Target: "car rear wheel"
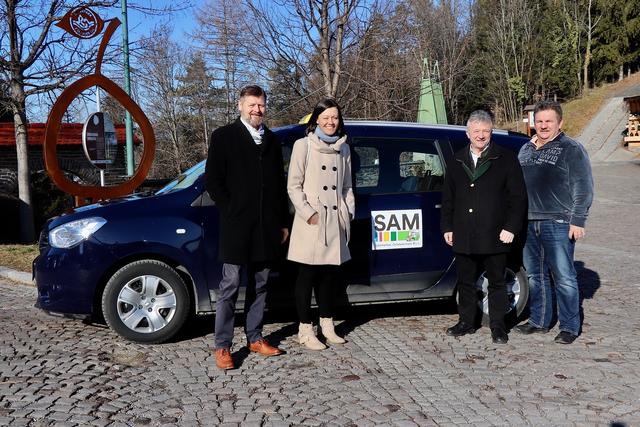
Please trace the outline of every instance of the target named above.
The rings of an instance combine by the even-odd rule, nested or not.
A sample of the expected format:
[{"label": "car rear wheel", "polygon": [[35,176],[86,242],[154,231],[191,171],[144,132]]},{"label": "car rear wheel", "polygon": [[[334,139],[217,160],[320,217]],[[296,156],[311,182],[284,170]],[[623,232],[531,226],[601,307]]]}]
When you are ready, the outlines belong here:
[{"label": "car rear wheel", "polygon": [[[529,286],[527,276],[522,268],[516,273],[507,268],[506,271],[506,284],[510,307],[508,312],[510,315],[514,309],[517,317],[520,316],[525,307],[529,296]],[[482,299],[478,301],[483,314],[482,319],[482,323],[485,327],[489,325],[488,281],[483,273],[478,279],[476,283],[478,290],[482,295]]]},{"label": "car rear wheel", "polygon": [[109,280],[104,290],[102,298],[102,310],[107,324],[117,333],[128,340],[140,343],[160,343],[171,339],[181,328],[186,322],[190,309],[190,299],[186,284],[175,270],[165,263],[154,260],[142,260],[128,264],[117,271]]}]

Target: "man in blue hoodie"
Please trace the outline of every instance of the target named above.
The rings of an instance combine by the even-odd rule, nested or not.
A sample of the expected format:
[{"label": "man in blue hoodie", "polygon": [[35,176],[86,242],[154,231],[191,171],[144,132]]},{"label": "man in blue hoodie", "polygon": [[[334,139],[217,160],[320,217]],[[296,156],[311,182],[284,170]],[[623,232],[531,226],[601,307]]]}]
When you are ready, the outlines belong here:
[{"label": "man in blue hoodie", "polygon": [[[530,285],[530,317],[528,323],[517,326],[516,330],[524,334],[545,333],[549,331],[553,315],[553,291],[556,295],[560,333],[554,338],[556,343],[571,344],[580,333],[580,302],[576,271],[573,265],[575,242],[585,236],[585,224],[593,197],[593,182],[590,163],[586,150],[581,144],[566,136],[562,131],[562,110],[559,103],[551,101],[541,101],[533,108],[536,134],[531,141],[522,147],[518,156],[525,178],[529,202],[527,239],[524,250],[523,259]],[[550,286],[553,277],[554,287]]]}]

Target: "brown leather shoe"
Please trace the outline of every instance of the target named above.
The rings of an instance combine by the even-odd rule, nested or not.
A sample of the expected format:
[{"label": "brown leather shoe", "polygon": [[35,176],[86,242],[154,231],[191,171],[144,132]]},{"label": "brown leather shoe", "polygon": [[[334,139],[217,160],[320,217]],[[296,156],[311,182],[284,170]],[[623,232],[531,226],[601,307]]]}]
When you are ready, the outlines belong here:
[{"label": "brown leather shoe", "polygon": [[276,347],[272,346],[263,338],[249,344],[248,348],[251,352],[255,352],[265,356],[274,356],[279,355],[283,353],[283,351]]},{"label": "brown leather shoe", "polygon": [[215,350],[216,366],[220,369],[226,370],[230,369],[234,369],[234,365],[229,348],[220,348]]}]

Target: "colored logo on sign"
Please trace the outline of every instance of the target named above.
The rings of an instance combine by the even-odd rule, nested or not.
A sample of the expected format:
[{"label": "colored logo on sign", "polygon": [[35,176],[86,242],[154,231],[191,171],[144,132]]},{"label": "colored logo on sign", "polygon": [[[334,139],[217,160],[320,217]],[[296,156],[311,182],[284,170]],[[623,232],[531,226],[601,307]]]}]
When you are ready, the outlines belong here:
[{"label": "colored logo on sign", "polygon": [[374,238],[376,241],[383,242],[412,241],[416,241],[419,240],[420,236],[419,232],[411,231],[388,231],[386,232],[376,232]]},{"label": "colored logo on sign", "polygon": [[68,12],[56,25],[62,28],[73,35],[80,38],[89,39],[98,35],[102,30],[104,24],[101,18],[93,11],[87,7],[76,7]]},{"label": "colored logo on sign", "polygon": [[391,249],[418,248],[422,247],[422,212],[419,208],[414,210],[382,211],[371,211],[372,227],[372,250],[378,250]]}]

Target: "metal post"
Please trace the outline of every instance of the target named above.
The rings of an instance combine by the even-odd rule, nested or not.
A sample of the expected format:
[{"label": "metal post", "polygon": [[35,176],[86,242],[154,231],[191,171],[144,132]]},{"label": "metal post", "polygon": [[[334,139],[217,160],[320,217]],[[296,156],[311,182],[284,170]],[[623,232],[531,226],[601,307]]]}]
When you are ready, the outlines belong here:
[{"label": "metal post", "polygon": [[[126,93],[131,97],[130,80],[129,51],[128,32],[127,9],[127,0],[121,0],[123,36],[124,69],[124,88]],[[130,176],[134,174],[133,138],[133,131],[131,113],[127,110],[125,114],[126,138],[126,157],[127,175]]]},{"label": "metal post", "polygon": [[[96,112],[100,112],[101,110],[100,90],[100,86],[96,86]],[[102,169],[100,169],[100,186],[103,187],[105,186],[105,171]]]}]

